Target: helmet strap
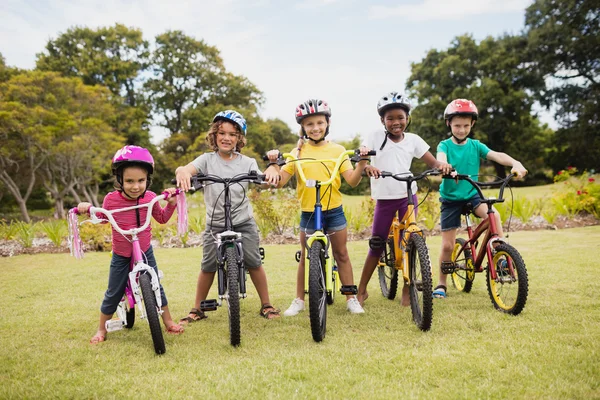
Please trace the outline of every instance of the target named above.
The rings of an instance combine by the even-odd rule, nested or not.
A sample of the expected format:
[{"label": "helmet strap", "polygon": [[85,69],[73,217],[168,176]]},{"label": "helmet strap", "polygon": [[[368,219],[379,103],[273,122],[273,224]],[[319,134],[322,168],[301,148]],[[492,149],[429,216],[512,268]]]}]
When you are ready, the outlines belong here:
[{"label": "helmet strap", "polygon": [[455,139],[455,141],[459,144],[460,144],[464,142],[468,139],[468,134],[465,138],[461,139],[460,139],[453,134],[450,135]]}]

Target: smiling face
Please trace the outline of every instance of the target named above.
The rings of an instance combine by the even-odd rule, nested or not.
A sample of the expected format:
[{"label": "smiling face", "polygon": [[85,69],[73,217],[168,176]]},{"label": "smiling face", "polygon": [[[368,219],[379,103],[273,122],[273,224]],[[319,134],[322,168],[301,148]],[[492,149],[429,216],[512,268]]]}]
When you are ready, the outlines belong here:
[{"label": "smiling face", "polygon": [[138,166],[132,166],[124,168],[123,173],[123,180],[122,189],[125,194],[132,199],[136,199],[144,193],[146,189],[147,185],[148,173],[146,169],[142,167]]},{"label": "smiling face", "polygon": [[392,108],[385,112],[384,116],[381,119],[381,121],[384,125],[387,131],[393,135],[398,137],[401,136],[408,124],[409,119],[407,114],[405,110],[401,108]]},{"label": "smiling face", "polygon": [[471,116],[465,116],[457,115],[459,116],[454,116],[448,124],[451,130],[452,134],[458,141],[462,141],[467,138],[475,121],[473,120]]},{"label": "smiling face", "polygon": [[219,152],[225,153],[229,153],[236,150],[236,147],[238,143],[240,134],[237,126],[232,123],[227,122],[223,122],[218,128],[215,136],[216,142]]},{"label": "smiling face", "polygon": [[301,120],[301,125],[309,138],[316,141],[322,138],[325,134],[329,125],[329,123],[324,115],[310,115]]}]

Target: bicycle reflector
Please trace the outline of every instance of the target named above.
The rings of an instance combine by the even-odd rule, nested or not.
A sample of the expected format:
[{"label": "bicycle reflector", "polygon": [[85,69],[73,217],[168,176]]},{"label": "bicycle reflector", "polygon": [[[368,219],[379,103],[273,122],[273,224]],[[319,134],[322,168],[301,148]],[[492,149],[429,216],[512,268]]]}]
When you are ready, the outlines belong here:
[{"label": "bicycle reflector", "polygon": [[316,187],[316,180],[308,179],[307,179],[305,183],[306,188],[307,187],[311,187],[312,188]]}]

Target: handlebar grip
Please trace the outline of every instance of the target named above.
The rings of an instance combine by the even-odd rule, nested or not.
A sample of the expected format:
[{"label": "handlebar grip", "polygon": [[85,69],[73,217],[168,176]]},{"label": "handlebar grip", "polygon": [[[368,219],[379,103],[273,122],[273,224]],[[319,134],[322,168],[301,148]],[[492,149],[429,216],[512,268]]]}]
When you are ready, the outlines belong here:
[{"label": "handlebar grip", "polygon": [[[374,156],[376,155],[376,151],[375,150],[371,150],[364,156]],[[355,149],[354,151],[355,155],[360,155],[360,149]]]},{"label": "handlebar grip", "polygon": [[69,212],[74,214],[79,215],[79,212],[78,207],[74,207],[70,209],[69,208]]}]

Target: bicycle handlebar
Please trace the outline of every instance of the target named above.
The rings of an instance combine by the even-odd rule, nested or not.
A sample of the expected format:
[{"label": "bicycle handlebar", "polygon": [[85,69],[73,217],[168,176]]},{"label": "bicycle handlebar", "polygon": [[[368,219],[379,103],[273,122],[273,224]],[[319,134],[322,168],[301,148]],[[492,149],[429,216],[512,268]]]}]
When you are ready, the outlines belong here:
[{"label": "bicycle handlebar", "polygon": [[439,169],[431,169],[427,170],[420,174],[415,176],[411,175],[405,175],[408,173],[399,173],[395,174],[390,172],[385,171],[381,171],[381,177],[383,178],[387,177],[391,177],[398,181],[410,183],[420,180],[428,176],[434,176],[443,174]]},{"label": "bicycle handlebar", "polygon": [[[302,169],[301,164],[306,163],[312,163],[335,162],[335,167],[331,173],[331,177],[327,181],[319,182],[320,186],[326,186],[331,184],[335,178],[346,156],[353,156],[349,158],[351,162],[358,162],[362,160],[367,160],[360,155],[360,149],[348,150],[340,154],[337,158],[331,159],[309,159],[297,158],[293,153],[279,153],[278,158],[276,163],[281,167],[289,162],[296,162],[299,164],[298,169],[298,174],[302,182],[306,182],[307,180]],[[364,157],[369,156],[376,156],[376,151],[371,149]],[[263,160],[267,161],[269,160],[267,156],[263,156]]]},{"label": "bicycle handlebar", "polygon": [[496,181],[490,182],[482,182],[474,181],[469,175],[457,174],[453,176],[451,175],[443,175],[442,178],[447,179],[464,180],[470,183],[476,190],[482,199],[486,200],[480,187],[488,187],[500,185],[499,197],[496,200],[496,202],[504,202],[503,193],[505,188],[508,184],[511,179],[518,174],[512,173],[504,178]]},{"label": "bicycle handlebar", "polygon": [[248,181],[257,184],[261,184],[264,182],[266,175],[258,174],[257,171],[250,171],[249,173],[241,174],[235,176],[230,178],[225,178],[214,175],[208,174],[204,174],[200,173],[191,177],[191,188],[194,190],[200,190],[203,186],[203,182],[207,182],[222,183],[228,186],[243,181]]},{"label": "bicycle handlebar", "polygon": [[[182,191],[177,188],[175,194],[171,195],[170,193],[165,191],[161,195],[157,196],[148,203],[139,205],[121,208],[119,209],[109,210],[99,207],[90,207],[88,211],[91,219],[83,222],[87,222],[96,224],[108,221],[116,231],[123,235],[133,235],[143,231],[147,228],[150,223],[152,214],[150,211],[154,204],[161,200],[165,200],[173,196],[177,195]],[[118,225],[113,216],[115,213],[138,209],[140,208],[148,208],[148,211],[146,215],[146,220],[142,226],[126,230],[121,229]],[[70,211],[76,214],[79,214],[78,208],[74,207]],[[106,219],[102,219],[97,216],[98,213],[102,214],[108,218]]]}]

